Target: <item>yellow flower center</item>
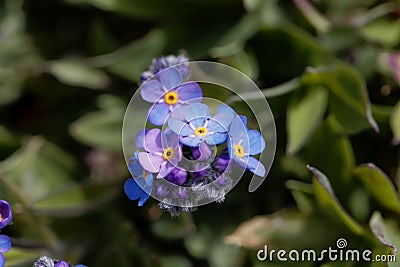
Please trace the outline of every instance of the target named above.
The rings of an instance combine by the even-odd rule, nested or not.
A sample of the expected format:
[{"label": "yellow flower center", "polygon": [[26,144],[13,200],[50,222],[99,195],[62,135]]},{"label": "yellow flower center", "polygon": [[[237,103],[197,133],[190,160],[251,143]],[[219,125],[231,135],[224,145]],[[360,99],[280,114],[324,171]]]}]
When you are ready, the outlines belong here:
[{"label": "yellow flower center", "polygon": [[174,105],[177,101],[178,103],[178,96],[176,92],[169,92],[165,94],[164,98],[166,103],[170,105]]},{"label": "yellow flower center", "polygon": [[244,151],[243,147],[241,145],[237,144],[238,145],[234,145],[234,151],[235,155],[241,158],[244,157],[245,154]]},{"label": "yellow flower center", "polygon": [[3,220],[3,218],[1,214],[0,215],[0,222],[4,221]]},{"label": "yellow flower center", "polygon": [[147,177],[147,173],[148,174],[146,170],[143,169],[143,178],[145,181]]},{"label": "yellow flower center", "polygon": [[165,149],[163,153],[163,157],[165,160],[169,160],[169,159],[173,158],[174,154],[174,149],[170,148],[166,148],[168,149]]},{"label": "yellow flower center", "polygon": [[195,129],[194,133],[196,136],[203,137],[208,133],[208,130],[204,127],[199,127]]}]

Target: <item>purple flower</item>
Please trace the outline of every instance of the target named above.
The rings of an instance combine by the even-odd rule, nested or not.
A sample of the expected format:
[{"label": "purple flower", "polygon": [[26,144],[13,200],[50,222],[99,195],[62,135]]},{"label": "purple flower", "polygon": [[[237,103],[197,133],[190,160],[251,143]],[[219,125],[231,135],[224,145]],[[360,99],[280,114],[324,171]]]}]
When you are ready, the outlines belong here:
[{"label": "purple flower", "polygon": [[12,218],[12,212],[10,206],[8,202],[4,200],[0,200],[0,229],[4,228],[6,226],[11,222]]},{"label": "purple flower", "polygon": [[70,264],[64,261],[57,261],[59,262],[55,263],[54,267],[70,267]]},{"label": "purple flower", "polygon": [[127,180],[124,185],[124,190],[129,199],[134,200],[139,199],[138,206],[143,206],[146,201],[147,201],[152,190],[153,182],[153,175],[144,170],[140,163],[138,159],[138,152],[135,152],[135,156],[129,159],[128,167],[133,177]]},{"label": "purple flower", "polygon": [[230,140],[227,145],[229,153],[230,158],[234,160],[238,165],[244,169],[248,169],[255,174],[262,177],[265,176],[266,171],[264,167],[258,160],[250,156],[260,154],[264,150],[265,146],[265,142],[262,136],[259,131],[255,130],[248,130],[244,124],[244,120],[237,115],[233,120],[229,130],[229,134]]},{"label": "purple flower", "polygon": [[217,109],[217,113],[214,117],[211,114],[208,106],[201,103],[194,103],[186,106],[184,112],[185,116],[184,120],[174,118],[174,114],[168,121],[168,126],[181,137],[181,143],[190,147],[196,147],[205,142],[210,145],[217,145],[226,141],[227,137],[227,132],[231,123],[231,122],[235,115],[234,111],[226,105],[220,105]]},{"label": "purple flower", "polygon": [[163,125],[170,112],[176,107],[180,105],[201,101],[202,91],[199,85],[195,82],[189,82],[183,83],[181,73],[175,68],[171,67],[160,72],[152,79],[145,82],[141,89],[141,96],[146,101],[154,104],[150,109],[148,113],[148,118],[151,123],[158,126]]},{"label": "purple flower", "polygon": [[155,74],[162,70],[167,68],[171,66],[178,65],[176,67],[181,73],[183,77],[187,77],[188,76],[190,72],[189,67],[187,63],[190,60],[182,53],[177,56],[171,55],[166,56],[155,59],[153,59],[151,65],[150,65],[148,70],[142,73],[141,80],[144,81],[148,79]]},{"label": "purple flower", "polygon": [[142,129],[138,131],[135,137],[135,144],[138,149],[144,149],[144,137],[147,133],[150,130],[146,129]]},{"label": "purple flower", "polygon": [[187,172],[184,170],[180,168],[174,168],[171,172],[171,173],[166,176],[166,178],[168,181],[177,185],[182,185],[186,182],[187,178]]},{"label": "purple flower", "polygon": [[138,158],[140,163],[144,169],[152,173],[158,173],[158,178],[165,178],[168,174],[172,172],[175,167],[181,161],[182,157],[181,147],[180,146],[178,136],[173,132],[168,129],[164,132],[157,128],[149,131],[145,136],[144,141],[144,145],[146,152],[138,152]]},{"label": "purple flower", "polygon": [[3,254],[4,253],[9,251],[11,247],[11,242],[9,237],[5,235],[0,235],[0,267],[3,267],[5,264],[5,258]]}]

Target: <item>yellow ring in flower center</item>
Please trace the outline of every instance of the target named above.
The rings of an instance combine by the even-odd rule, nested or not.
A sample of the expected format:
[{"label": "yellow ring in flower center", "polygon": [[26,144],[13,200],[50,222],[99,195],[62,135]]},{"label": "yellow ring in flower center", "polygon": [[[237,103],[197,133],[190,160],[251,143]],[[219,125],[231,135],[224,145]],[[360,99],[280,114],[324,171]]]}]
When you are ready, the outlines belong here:
[{"label": "yellow ring in flower center", "polygon": [[163,157],[165,160],[169,160],[169,159],[173,158],[174,154],[174,149],[170,148],[168,148],[164,150],[163,153]]},{"label": "yellow ring in flower center", "polygon": [[243,147],[241,145],[237,144],[238,145],[234,145],[234,151],[235,155],[241,158],[244,157],[245,154],[244,151]]},{"label": "yellow ring in flower center", "polygon": [[208,130],[204,127],[199,127],[195,129],[194,133],[196,136],[203,137],[208,133]]},{"label": "yellow ring in flower center", "polygon": [[146,170],[143,170],[143,178],[145,181],[147,177],[147,173],[148,174]]},{"label": "yellow ring in flower center", "polygon": [[172,91],[173,92],[169,92],[165,94],[164,98],[166,103],[170,105],[174,105],[179,100],[178,97],[177,93]]}]

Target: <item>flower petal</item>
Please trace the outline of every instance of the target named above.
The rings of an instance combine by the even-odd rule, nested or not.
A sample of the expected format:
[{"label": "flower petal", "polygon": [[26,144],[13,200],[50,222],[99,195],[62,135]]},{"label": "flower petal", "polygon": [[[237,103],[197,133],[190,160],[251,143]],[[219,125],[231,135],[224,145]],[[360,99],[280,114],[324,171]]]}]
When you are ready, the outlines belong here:
[{"label": "flower petal", "polygon": [[147,200],[148,200],[150,195],[149,194],[145,194],[141,196],[138,203],[138,207],[139,205],[140,207],[144,205]]},{"label": "flower petal", "polygon": [[157,178],[164,178],[174,170],[176,168],[173,165],[166,161],[161,165],[161,166],[159,174],[158,173]]},{"label": "flower petal", "polygon": [[204,104],[200,103],[194,103],[188,105],[185,110],[185,116],[187,121],[192,121],[193,119],[200,118],[204,118],[204,119],[211,116],[211,114],[208,106]]},{"label": "flower petal", "polygon": [[212,149],[204,142],[199,145],[200,156],[195,160],[202,161],[209,159],[212,155]]},{"label": "flower petal", "polygon": [[153,103],[157,102],[165,93],[161,83],[155,80],[150,80],[146,82],[145,82],[141,88],[140,90],[141,95],[144,100],[148,102]]},{"label": "flower petal", "polygon": [[128,161],[128,168],[131,174],[135,177],[139,177],[143,175],[143,168],[140,164],[139,160],[137,158],[133,157],[130,157]]},{"label": "flower petal", "polygon": [[183,84],[176,89],[177,95],[178,93],[178,99],[184,101],[192,100],[190,102],[194,103],[195,102],[201,102],[202,94],[202,90],[199,85],[195,82],[189,82]]},{"label": "flower petal", "polygon": [[151,130],[145,135],[144,142],[144,146],[146,151],[151,152],[163,152],[161,140],[161,135],[162,133],[160,129],[156,128]]},{"label": "flower petal", "polygon": [[193,133],[193,131],[188,124],[179,120],[172,118],[171,117],[168,121],[168,124],[169,128],[177,134],[181,136],[187,136]]},{"label": "flower petal", "polygon": [[162,145],[163,149],[169,148],[170,147],[174,148],[174,149],[178,147],[179,143],[179,139],[178,134],[175,133],[175,132],[168,128],[167,127],[161,135],[162,141]]},{"label": "flower petal", "polygon": [[187,146],[191,147],[195,147],[199,146],[199,144],[203,142],[202,138],[198,137],[185,137],[181,139],[181,143]]},{"label": "flower petal", "polygon": [[140,199],[139,200],[138,206],[142,206],[148,199],[149,197],[149,193],[146,193],[136,182],[133,178],[131,178],[127,180],[124,185],[124,190],[129,199],[134,200]]},{"label": "flower petal", "polygon": [[242,120],[239,116],[235,116],[235,118],[233,119],[229,129],[229,134],[232,139],[233,143],[239,142],[247,132],[245,125],[244,125]]},{"label": "flower petal", "polygon": [[262,163],[261,163],[256,159],[252,157],[249,157],[247,165],[247,169],[248,169],[255,174],[261,177],[264,177],[266,173],[265,167],[264,167]]},{"label": "flower petal", "polygon": [[138,155],[138,158],[140,163],[145,170],[150,172],[153,173],[157,173],[160,169],[160,167],[162,163],[164,160],[162,156],[158,156],[153,154],[144,152],[140,152]]},{"label": "flower petal", "polygon": [[233,118],[237,115],[233,109],[227,105],[226,104],[222,104],[217,107],[216,115],[217,114],[224,114],[230,118],[232,118],[229,120],[233,120]]},{"label": "flower petal", "polygon": [[0,267],[4,267],[6,260],[5,262],[5,258],[3,254],[1,252],[0,254]]},{"label": "flower petal", "polygon": [[168,90],[172,89],[181,84],[182,82],[182,78],[181,74],[177,69],[173,67],[170,67],[161,71],[157,74],[157,77],[163,86]]},{"label": "flower petal", "polygon": [[138,131],[135,137],[135,141],[134,141],[137,148],[140,149],[144,149],[144,138],[146,134],[149,130],[147,129],[142,129]]},{"label": "flower petal", "polygon": [[8,252],[10,250],[11,246],[11,241],[9,237],[5,235],[0,235],[0,252]]},{"label": "flower petal", "polygon": [[225,133],[216,133],[214,134],[208,135],[205,140],[209,145],[218,145],[226,141],[227,138],[227,134]]},{"label": "flower petal", "polygon": [[169,105],[164,102],[162,103],[157,103],[152,106],[149,110],[148,115],[148,119],[153,125],[160,126],[164,124],[170,112]]},{"label": "flower petal", "polygon": [[256,155],[262,152],[265,148],[265,142],[261,134],[258,130],[251,130],[246,134],[248,134],[249,146],[249,153],[252,155]]}]

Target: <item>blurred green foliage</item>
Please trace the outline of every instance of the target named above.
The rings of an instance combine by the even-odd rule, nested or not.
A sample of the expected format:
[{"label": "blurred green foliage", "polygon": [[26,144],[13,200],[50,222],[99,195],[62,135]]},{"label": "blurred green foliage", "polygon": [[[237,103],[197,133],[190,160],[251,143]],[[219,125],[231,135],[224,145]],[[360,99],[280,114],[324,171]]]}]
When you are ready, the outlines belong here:
[{"label": "blurred green foliage", "polygon": [[[392,254],[400,244],[400,149],[400,2],[375,0],[292,0],[190,0],[3,0],[0,7],[0,196],[12,203],[15,223],[4,231],[13,238],[13,248],[7,255],[7,266],[29,266],[40,254],[93,266],[212,266],[264,266],[256,257],[256,251],[266,244],[273,249],[314,248],[318,250],[333,246],[338,238],[346,237],[349,248],[371,248],[375,253]],[[275,161],[266,182],[253,194],[247,192],[247,175],[223,203],[200,207],[199,211],[174,218],[162,213],[154,200],[139,208],[124,196],[122,185],[128,174],[122,154],[121,129],[125,108],[136,88],[142,72],[153,58],[165,54],[177,54],[183,48],[193,60],[209,60],[228,64],[244,72],[256,81],[269,101],[276,119],[278,143]],[[345,266],[400,266],[398,255],[397,263],[366,263],[348,262]],[[305,263],[294,266],[344,266],[343,263]],[[292,264],[275,262],[273,266],[288,266]],[[245,95],[246,101],[252,101],[252,94]]]}]

